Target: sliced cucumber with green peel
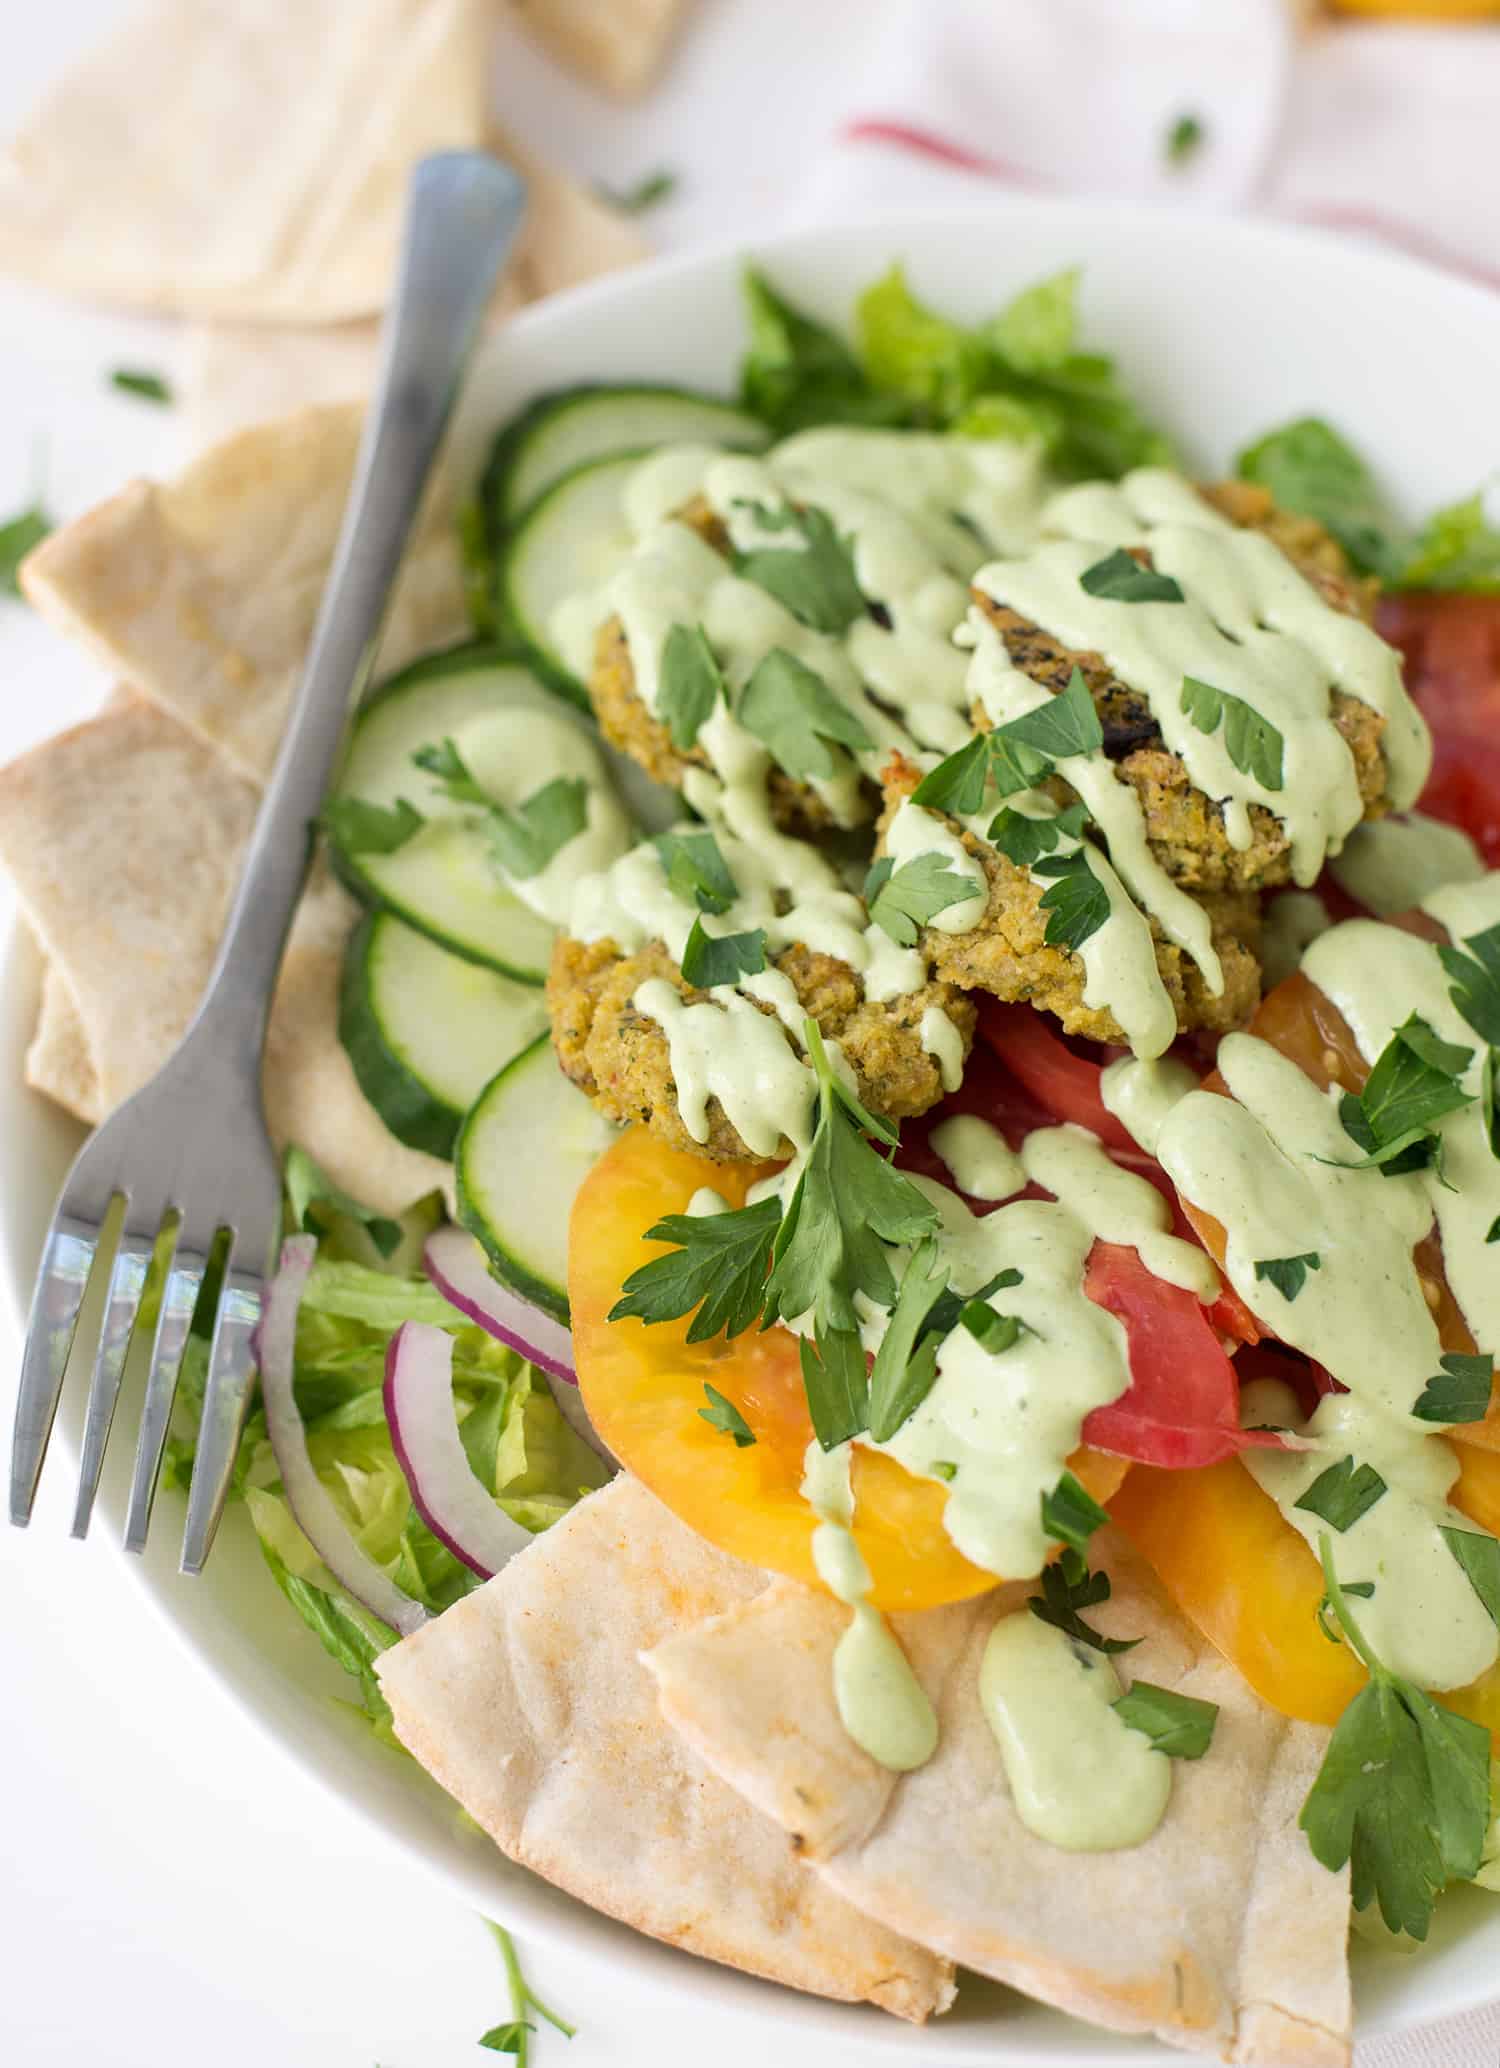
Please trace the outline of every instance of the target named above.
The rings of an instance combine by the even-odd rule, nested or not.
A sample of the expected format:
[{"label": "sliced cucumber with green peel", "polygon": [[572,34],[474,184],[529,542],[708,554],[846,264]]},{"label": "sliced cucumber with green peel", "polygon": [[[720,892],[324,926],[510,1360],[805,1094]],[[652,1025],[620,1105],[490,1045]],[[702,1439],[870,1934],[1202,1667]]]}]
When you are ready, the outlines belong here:
[{"label": "sliced cucumber with green peel", "polygon": [[477,724],[541,716],[578,734],[581,767],[599,768],[599,745],[592,727],[511,654],[476,647],[420,661],[380,687],[360,710],[333,800],[355,799],[390,810],[404,800],[423,816],[423,824],[388,852],[365,846],[335,810],[331,818],[333,852],[342,877],[363,900],[386,907],[459,956],[488,965],[521,982],[538,986],[545,979],[555,928],[507,889],[492,864],[488,842],[472,813],[450,802],[435,780],[413,764],[417,749],[463,733]]},{"label": "sliced cucumber with green peel", "polygon": [[502,617],[544,679],[588,709],[585,662],[579,657],[568,658],[558,647],[553,620],[561,603],[599,588],[627,557],[634,542],[624,514],[624,487],[644,455],[637,451],[584,463],[557,481],[523,513],[508,540],[499,572],[499,598]]},{"label": "sliced cucumber with green peel", "polygon": [[621,386],[582,385],[541,396],[500,432],[485,471],[481,496],[494,537],[499,537],[535,499],[573,469],[602,458],[674,443],[706,443],[755,450],[768,444],[771,432],[760,420],[715,397],[661,385],[644,383]]},{"label": "sliced cucumber with green peel", "polygon": [[568,1227],[574,1197],[589,1171],[618,1133],[563,1074],[546,1034],[513,1060],[486,1087],[464,1121],[454,1153],[458,1217],[483,1246],[495,1275],[515,1292],[567,1322],[567,1295]]},{"label": "sliced cucumber with green peel", "polygon": [[544,1032],[548,1018],[540,990],[453,954],[388,911],[374,911],[356,928],[346,951],[339,1014],[339,1035],[363,1092],[392,1134],[408,1146],[447,1160],[451,1156],[465,1115],[494,1074]]}]

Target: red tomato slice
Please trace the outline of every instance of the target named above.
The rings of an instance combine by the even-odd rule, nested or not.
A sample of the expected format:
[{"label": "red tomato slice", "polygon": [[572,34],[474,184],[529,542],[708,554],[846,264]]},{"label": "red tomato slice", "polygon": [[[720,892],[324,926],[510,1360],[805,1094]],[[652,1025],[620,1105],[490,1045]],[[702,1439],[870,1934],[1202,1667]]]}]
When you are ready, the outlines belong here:
[{"label": "red tomato slice", "polygon": [[1205,1308],[1191,1292],[1156,1279],[1133,1248],[1096,1241],[1088,1260],[1084,1289],[1090,1299],[1118,1317],[1127,1333],[1132,1385],[1116,1402],[1093,1411],[1083,1424],[1084,1440],[1099,1450],[1173,1471],[1213,1465],[1249,1445],[1279,1447],[1277,1437],[1239,1427],[1237,1375]]},{"label": "red tomato slice", "polygon": [[1408,688],[1434,733],[1434,769],[1419,804],[1425,813],[1461,826],[1474,839],[1489,867],[1500,865],[1500,598],[1441,594],[1401,594],[1382,599],[1375,620],[1382,635],[1402,650]]},{"label": "red tomato slice", "polygon": [[1053,1028],[1047,1016],[1030,1006],[986,1000],[979,1005],[978,1034],[1003,1060],[1010,1072],[1054,1121],[1072,1122],[1093,1131],[1109,1149],[1134,1163],[1150,1161],[1103,1102],[1100,1086],[1102,1064],[1077,1055]]}]

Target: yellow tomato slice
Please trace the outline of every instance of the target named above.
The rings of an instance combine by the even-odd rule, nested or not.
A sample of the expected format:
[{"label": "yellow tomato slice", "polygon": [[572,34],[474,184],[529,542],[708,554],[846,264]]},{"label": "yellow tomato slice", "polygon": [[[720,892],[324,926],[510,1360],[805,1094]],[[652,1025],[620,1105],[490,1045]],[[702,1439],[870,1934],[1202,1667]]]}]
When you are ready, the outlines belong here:
[{"label": "yellow tomato slice", "polygon": [[[607,1320],[627,1276],[666,1247],[644,1242],[644,1231],[665,1215],[684,1211],[697,1188],[711,1185],[735,1208],[765,1168],[724,1166],[675,1150],[640,1126],[623,1133],[591,1171],[575,1201],[570,1228],[569,1296],[577,1371],[585,1403],[600,1435],[625,1465],[690,1527],[716,1546],[755,1565],[818,1585],[810,1544],[817,1519],[800,1492],[804,1454],[813,1434],[803,1388],[797,1339],[782,1327],[689,1344],[687,1319],[648,1325],[637,1319]],[[872,1601],[885,1610],[917,1609],[969,1598],[1000,1583],[959,1554],[942,1526],[946,1489],[915,1477],[885,1455],[856,1446],[853,1458],[854,1532],[872,1576]],[[1069,1463],[1101,1503],[1116,1490],[1129,1467],[1122,1461],[1083,1449]],[[706,1382],[735,1404],[757,1438],[742,1448],[701,1418]]]},{"label": "yellow tomato slice", "polygon": [[[1348,1647],[1325,1638],[1316,1615],[1325,1587],[1316,1557],[1237,1458],[1203,1470],[1175,1473],[1137,1466],[1110,1505],[1112,1516],[1147,1558],[1176,1604],[1270,1705],[1287,1715],[1321,1724],[1334,1724],[1368,1677]],[[1489,1530],[1500,1529],[1500,1459],[1487,1451],[1460,1450],[1461,1473],[1453,1493],[1454,1504]],[[1468,1687],[1436,1698],[1500,1734],[1500,1670],[1497,1665]]]}]

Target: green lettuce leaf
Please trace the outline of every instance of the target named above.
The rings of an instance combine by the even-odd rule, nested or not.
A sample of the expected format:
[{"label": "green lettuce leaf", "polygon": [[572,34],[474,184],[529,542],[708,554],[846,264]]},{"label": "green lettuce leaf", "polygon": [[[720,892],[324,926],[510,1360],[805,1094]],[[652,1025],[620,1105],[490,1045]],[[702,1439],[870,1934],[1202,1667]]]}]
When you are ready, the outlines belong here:
[{"label": "green lettuce leaf", "polygon": [[1400,587],[1488,594],[1500,593],[1500,530],[1487,520],[1482,492],[1440,509],[1430,517],[1413,542],[1397,579]]}]

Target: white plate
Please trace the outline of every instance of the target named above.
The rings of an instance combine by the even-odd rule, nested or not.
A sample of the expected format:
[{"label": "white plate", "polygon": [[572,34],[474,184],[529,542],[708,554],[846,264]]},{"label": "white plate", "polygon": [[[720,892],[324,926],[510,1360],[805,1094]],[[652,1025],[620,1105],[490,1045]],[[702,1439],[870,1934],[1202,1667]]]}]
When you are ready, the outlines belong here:
[{"label": "white plate", "polygon": [[[967,215],[892,218],[765,239],[753,251],[792,298],[833,321],[845,319],[856,291],[898,257],[906,262],[915,290],[943,310],[978,319],[1023,284],[1067,264],[1083,263],[1087,337],[1118,355],[1132,391],[1178,437],[1190,465],[1219,470],[1247,437],[1301,412],[1324,411],[1373,457],[1398,504],[1413,513],[1471,490],[1497,457],[1482,428],[1494,422],[1494,367],[1500,363],[1500,300],[1418,265],[1304,234],[1155,212],[1008,200]],[[131,1563],[146,1597],[268,1736],[370,1819],[460,1899],[533,1935],[616,1965],[708,2008],[756,2016],[784,2031],[864,2043],[917,2063],[1180,2062],[1181,2055],[1095,2033],[993,1986],[966,1982],[955,2014],[920,2032],[868,2011],[826,2005],[676,1953],[613,1924],[506,1862],[424,1777],[326,1699],[347,1685],[269,1585],[243,1514],[232,1514],[204,1579],[176,1576],[173,1515],[161,1515],[148,1557]],[[576,380],[640,377],[727,389],[743,343],[738,248],[683,257],[595,283],[517,318],[476,364],[454,433],[463,467],[476,470],[496,424],[538,390]],[[16,1315],[23,1315],[43,1229],[79,1130],[21,1084],[22,1059],[35,1019],[39,965],[23,933],[6,956],[0,1012],[0,1133],[8,1152],[0,1190],[0,1274]],[[1419,1958],[1371,1954],[1356,1960],[1361,2034],[1404,2028],[1490,1999],[1500,1967],[1500,1908],[1474,1891],[1445,1902],[1432,1946]],[[117,1436],[95,1532],[118,1540],[128,1443]],[[82,1374],[72,1373],[63,1428],[76,1454]]]}]

